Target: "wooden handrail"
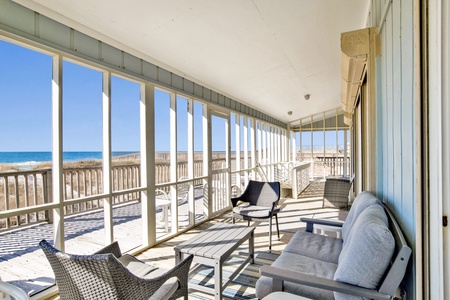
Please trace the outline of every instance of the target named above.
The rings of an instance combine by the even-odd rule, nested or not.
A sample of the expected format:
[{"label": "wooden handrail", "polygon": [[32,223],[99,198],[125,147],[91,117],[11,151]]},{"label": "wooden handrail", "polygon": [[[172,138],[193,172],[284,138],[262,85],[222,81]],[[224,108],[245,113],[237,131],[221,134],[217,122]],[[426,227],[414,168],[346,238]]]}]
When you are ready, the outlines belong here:
[{"label": "wooden handrail", "polygon": [[[52,172],[51,167],[37,170],[28,170],[5,172],[0,172],[0,231],[44,221],[51,223],[53,210],[52,185]],[[113,166],[111,172],[113,184],[111,194],[103,195],[102,179],[102,166],[85,166],[65,168],[63,172],[63,179],[66,185],[64,192],[64,215],[70,215],[97,209],[103,207],[102,198],[113,197],[113,205],[133,201],[139,201],[141,188],[140,183],[140,163],[132,163]],[[230,173],[232,177],[232,182],[243,177],[245,181],[259,175],[252,167],[231,171],[226,168],[220,171],[225,158],[214,158],[213,163],[213,169],[222,174]],[[169,190],[170,186],[177,183],[170,179],[170,164],[163,162],[155,162],[155,181],[157,187]],[[193,182],[193,186],[201,186],[207,177],[203,173],[203,160],[194,160],[194,174],[196,178],[184,180],[183,182]],[[222,193],[219,200],[217,192],[210,201],[218,202],[212,205],[218,210],[225,208],[229,203]],[[274,179],[274,170],[280,163],[261,164],[268,177]],[[187,176],[187,162],[182,161],[177,164],[179,177]],[[343,165],[341,157],[332,164]],[[301,180],[303,176],[297,175],[297,182]],[[225,177],[215,179],[225,182]],[[238,185],[247,184],[243,182]]]}]

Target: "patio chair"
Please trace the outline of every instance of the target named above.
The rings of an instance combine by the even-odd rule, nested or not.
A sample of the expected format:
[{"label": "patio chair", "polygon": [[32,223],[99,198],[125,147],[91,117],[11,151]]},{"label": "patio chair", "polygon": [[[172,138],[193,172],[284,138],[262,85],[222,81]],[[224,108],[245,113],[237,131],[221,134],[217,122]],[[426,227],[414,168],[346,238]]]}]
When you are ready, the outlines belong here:
[{"label": "patio chair", "polygon": [[[235,222],[235,219],[247,220],[249,226],[251,221],[269,221],[269,251],[271,250],[272,242],[272,218],[275,217],[277,230],[278,239],[280,240],[278,219],[277,215],[280,210],[278,206],[280,195],[280,182],[263,182],[250,180],[245,190],[241,196],[233,198],[231,200],[233,208],[232,221]],[[245,205],[238,205],[240,201],[243,202],[249,203]]]},{"label": "patio chair", "polygon": [[122,255],[117,241],[91,255],[78,255],[66,254],[55,248],[44,239],[39,244],[49,261],[54,272],[61,299],[163,299],[175,299],[181,296],[188,300],[188,272],[194,256],[189,256],[169,271],[158,269],[139,260],[128,254]]},{"label": "patio chair", "polygon": [[166,233],[167,231],[168,233],[169,221],[168,216],[168,212],[170,209],[171,204],[171,200],[169,196],[164,190],[160,189],[156,189],[155,192],[155,206],[157,209],[161,209],[162,216],[160,222],[158,219],[157,222],[163,225]]},{"label": "patio chair", "polygon": [[9,295],[10,296],[17,300],[29,300],[30,298],[26,292],[20,288],[12,284],[0,281],[0,299],[10,299]]},{"label": "patio chair", "polygon": [[354,179],[354,174],[351,178],[345,177],[327,177],[325,183],[323,201],[322,208],[327,207],[343,208],[348,209],[349,205],[349,192]]},{"label": "patio chair", "polygon": [[[189,194],[190,184],[192,183],[187,182],[177,183],[177,191],[178,205],[181,205],[187,203],[189,198]],[[162,189],[158,189],[156,190],[158,198],[163,199],[170,201],[171,201],[171,194],[170,189],[166,191]],[[187,180],[188,178],[189,177],[182,176],[177,180],[180,181]]]},{"label": "patio chair", "polygon": [[[190,183],[188,182],[183,182],[185,183],[180,183],[177,185],[178,201],[179,205],[184,204],[188,202],[189,196]],[[188,179],[189,178],[185,176],[181,176],[179,179],[179,181]]]}]

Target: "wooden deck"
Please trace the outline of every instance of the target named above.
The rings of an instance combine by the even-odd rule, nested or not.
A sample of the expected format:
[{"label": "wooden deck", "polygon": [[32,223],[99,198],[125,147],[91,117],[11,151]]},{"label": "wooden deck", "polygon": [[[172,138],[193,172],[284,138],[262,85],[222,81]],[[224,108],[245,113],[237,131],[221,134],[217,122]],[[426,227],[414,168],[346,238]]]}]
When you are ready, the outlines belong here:
[{"label": "wooden deck", "polygon": [[[51,225],[45,224],[6,234],[0,235],[0,276],[3,281],[12,283],[24,289],[31,294],[35,293],[53,284],[53,273],[43,253],[38,246],[38,242],[43,238],[51,240]],[[281,237],[280,242],[274,235],[272,248],[272,252],[281,252],[294,233],[299,230],[304,230],[305,225],[298,221],[300,217],[345,219],[348,212],[332,208],[322,209],[323,182],[312,182],[308,188],[302,193],[300,199],[281,199],[283,209],[279,214],[280,233]],[[67,223],[67,228],[73,227],[73,231],[68,232],[66,247],[66,251],[70,253],[85,254],[93,253],[104,245],[103,228],[101,224],[102,215],[98,216],[94,214],[86,214],[75,218]],[[163,268],[171,268],[175,263],[175,254],[173,247],[218,222],[226,222],[231,223],[231,213],[225,213],[219,217],[200,225],[185,233],[158,245],[137,255],[138,258]],[[140,240],[140,218],[136,218],[130,207],[124,207],[122,214],[117,214],[117,223],[115,227],[115,237],[123,249],[131,249],[137,246]],[[269,227],[268,223],[260,223],[256,222],[251,225],[256,226],[255,235],[255,251],[268,251]],[[159,235],[165,234],[162,227]]]}]

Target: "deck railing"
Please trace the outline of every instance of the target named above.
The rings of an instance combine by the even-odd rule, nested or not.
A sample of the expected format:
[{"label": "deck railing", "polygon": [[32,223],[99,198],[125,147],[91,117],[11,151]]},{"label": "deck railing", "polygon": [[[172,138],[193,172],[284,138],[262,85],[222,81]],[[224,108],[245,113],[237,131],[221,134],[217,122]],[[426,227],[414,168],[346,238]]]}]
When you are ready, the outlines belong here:
[{"label": "deck railing", "polygon": [[304,159],[304,161],[309,161],[313,162],[311,170],[311,177],[316,178],[331,176],[344,176],[344,175],[348,176],[350,173],[350,158],[347,158],[339,156],[334,157],[332,156],[327,156],[323,157],[316,157],[312,158]]},{"label": "deck railing", "polygon": [[[100,167],[76,167],[64,169],[63,174],[63,180],[65,183],[64,200],[77,199],[102,194],[103,190],[102,178],[103,174],[102,168]],[[140,164],[130,164],[128,165],[113,166],[111,170],[112,180],[112,190],[113,192],[131,189],[139,187],[140,179]],[[65,215],[69,215],[85,211],[96,209],[102,206],[102,199],[95,199],[66,206],[65,207]],[[113,197],[113,204],[125,203],[130,201],[139,200],[139,192],[130,192],[132,193],[121,194]]]},{"label": "deck railing", "polygon": [[[42,170],[13,172],[6,172],[0,173],[0,211],[10,211],[22,208],[35,207],[48,203],[51,199],[51,178],[51,169],[40,169]],[[13,216],[0,220],[0,229],[8,229],[13,226],[22,225],[44,221],[48,221],[50,218],[48,212],[44,210],[42,211],[35,211],[21,215],[15,214]]]},{"label": "deck railing", "polygon": [[[52,211],[50,206],[53,202],[52,191],[52,172],[50,168],[30,171],[10,171],[0,173],[0,231],[40,222],[52,222]],[[104,194],[102,180],[103,172],[101,166],[90,166],[88,167],[72,167],[63,169],[63,181],[65,185],[63,193],[63,200],[68,203],[64,207],[64,212],[66,216],[97,209],[103,207],[103,199],[95,196]],[[112,190],[116,195],[112,197],[113,205],[140,200],[140,192],[119,192],[140,188],[140,164],[133,164],[113,166],[111,170],[112,182]],[[156,184],[166,183],[170,181],[170,162],[156,162],[155,167]],[[180,179],[188,176],[187,162],[178,162],[177,166]],[[203,161],[194,161],[194,177],[200,177],[203,171]],[[225,160],[220,158],[213,160],[213,166],[221,166]],[[203,185],[203,179],[194,180],[194,186]],[[39,210],[42,204],[49,208]],[[162,187],[169,192],[170,186]],[[32,213],[21,213],[26,210]],[[83,201],[83,197],[88,199]]]},{"label": "deck railing", "polygon": [[[14,228],[41,222],[52,222],[52,212],[58,205],[53,203],[52,186],[52,172],[50,168],[36,170],[4,172],[0,173],[0,232]],[[102,167],[75,167],[63,169],[63,180],[65,187],[63,192],[65,216],[98,209],[103,206],[103,202]],[[113,166],[111,171],[112,181],[112,199],[113,205],[140,200],[140,164],[132,163]],[[254,169],[231,171],[232,178],[231,185],[238,190],[231,193],[240,193],[245,186],[247,181],[253,177],[257,180],[266,180],[258,173],[258,169],[268,175],[268,180],[276,180],[275,171],[280,177],[286,168],[282,163],[258,166]],[[169,192],[170,188],[169,180],[170,166],[169,162],[155,162],[155,176],[156,184]],[[203,161],[194,161],[194,176],[199,179],[191,180],[194,186],[204,185],[203,166]],[[179,162],[177,166],[179,177],[187,178],[187,162]],[[339,166],[339,171],[330,175],[342,173],[344,163],[339,159],[334,162],[327,160],[326,164]],[[213,169],[221,168],[225,159],[216,157],[213,161]],[[305,170],[301,175],[297,174],[297,181],[305,182]],[[223,199],[215,207],[219,210],[226,206]],[[218,182],[226,182],[223,178],[213,178]]]}]

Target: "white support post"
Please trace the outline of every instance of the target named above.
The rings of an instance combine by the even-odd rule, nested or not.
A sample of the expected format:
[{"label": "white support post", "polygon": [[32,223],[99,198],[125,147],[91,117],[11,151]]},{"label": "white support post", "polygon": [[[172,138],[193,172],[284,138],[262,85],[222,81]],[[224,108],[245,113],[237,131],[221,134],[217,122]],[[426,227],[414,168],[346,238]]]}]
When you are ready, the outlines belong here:
[{"label": "white support post", "polygon": [[265,124],[261,124],[262,126],[262,160],[260,161],[264,161],[265,164],[267,164],[267,125]]},{"label": "white support post", "polygon": [[278,163],[282,161],[282,133],[280,128],[274,127],[275,131],[276,147],[276,154],[275,156],[274,163]]},{"label": "white support post", "polygon": [[[174,93],[170,93],[170,177],[171,182],[178,182],[177,161],[178,163],[177,154],[177,105],[176,96]],[[178,232],[178,198],[177,185],[170,185],[171,205],[171,232],[174,233]]]},{"label": "white support post", "polygon": [[313,162],[313,166],[312,170],[313,174],[313,179],[315,175],[316,164],[314,158],[314,146],[313,129],[313,118],[311,115],[310,119],[310,123],[311,147],[311,161]]},{"label": "white support post", "polygon": [[242,187],[240,186],[241,180],[241,176],[240,172],[241,168],[241,155],[240,157],[241,151],[241,140],[240,135],[241,137],[241,132],[240,128],[241,122],[240,123],[241,118],[240,115],[236,114],[235,123],[235,142],[236,146],[235,153],[235,168],[236,172],[235,175],[236,185],[240,188]]},{"label": "white support post", "polygon": [[275,129],[271,124],[270,129],[270,148],[271,150],[270,161],[273,169],[273,165],[272,165],[275,161],[276,149],[276,138]]},{"label": "white support post", "polygon": [[335,153],[338,154],[339,152],[339,148],[338,131],[338,124],[339,126],[338,118],[339,114],[338,109],[334,110],[336,111],[335,118],[336,119],[335,126],[335,132],[336,142]]},{"label": "white support post", "polygon": [[155,191],[155,150],[154,152],[155,141],[154,128],[155,130],[154,117],[154,97],[155,93],[153,85],[149,83],[141,84],[140,121],[140,146],[141,168],[141,186],[147,189],[141,193],[142,219],[142,242],[144,247],[156,245],[156,226]]},{"label": "white support post", "polygon": [[278,162],[286,162],[286,158],[285,149],[286,149],[285,145],[286,141],[285,130],[280,128],[278,129],[279,133],[279,158]]},{"label": "white support post", "polygon": [[251,118],[250,121],[250,130],[251,150],[251,166],[252,170],[251,177],[253,179],[255,179],[255,175],[256,157],[256,133],[255,126],[256,128],[256,123],[254,118]]},{"label": "white support post", "polygon": [[[303,132],[303,128],[302,123],[303,123],[303,119],[300,119],[300,123],[299,140],[299,153],[300,157],[299,157],[298,161],[303,161],[303,135],[302,137]],[[295,153],[295,157],[297,157],[296,155]]]},{"label": "white support post", "polygon": [[258,162],[261,163],[262,159],[262,125],[261,121],[259,121],[258,123],[257,121],[257,126],[258,144]]},{"label": "white support post", "polygon": [[212,165],[211,154],[212,150],[211,127],[211,119],[207,105],[203,104],[202,116],[203,136],[203,176],[208,176],[205,183],[208,188],[205,194],[204,191],[204,197],[207,197],[206,202],[204,198],[203,201],[204,214],[208,220],[212,214],[212,208],[211,204],[212,200],[212,178],[210,170],[212,170]]},{"label": "white support post", "polygon": [[[192,99],[188,99],[188,117],[187,115],[188,121],[188,147],[187,151],[188,155],[188,179],[194,179],[194,111],[193,109],[194,103]],[[189,225],[193,225],[195,221],[194,184],[193,180],[190,184],[189,185],[188,199],[189,211]]]},{"label": "white support post", "polygon": [[65,185],[63,181],[63,123],[62,104],[63,100],[62,95],[62,56],[57,55],[52,58],[52,192],[53,202],[59,206],[53,209],[53,228],[54,246],[62,251],[65,251],[64,235],[64,191]]},{"label": "white support post", "polygon": [[268,181],[269,179],[270,181],[271,173],[271,165],[270,167],[271,159],[271,155],[272,151],[271,146],[271,134],[270,129],[271,131],[270,125],[266,124],[266,162],[267,166],[265,168],[265,173]]},{"label": "white support post", "polygon": [[[262,159],[264,162],[264,166],[261,166],[261,170],[263,170],[266,175],[267,173],[268,155],[268,139],[267,124],[263,124],[262,139],[263,150],[262,151]],[[266,176],[267,178],[267,175]]]},{"label": "white support post", "polygon": [[[294,167],[289,171],[291,172],[292,184],[292,197],[293,199],[297,199],[299,194],[298,187],[298,182],[299,178],[297,178],[297,169],[298,168]],[[299,179],[302,180],[302,178]]]},{"label": "white support post", "polygon": [[269,170],[266,175],[267,175],[269,181],[272,181],[274,172],[273,171],[273,164],[272,166],[273,160],[274,150],[274,146],[273,129],[271,125],[268,125],[268,141],[267,139],[268,163],[269,165],[268,170]]},{"label": "white support post", "polygon": [[271,180],[274,180],[274,172],[275,167],[274,164],[276,160],[277,152],[278,148],[277,137],[276,129],[275,127],[271,125],[270,130],[271,128],[271,153],[270,160],[272,172],[271,173],[273,176],[271,176]]},{"label": "white support post", "polygon": [[[323,113],[322,122],[323,140],[323,164],[324,176],[328,175],[327,174],[325,165],[326,157],[326,139],[325,122],[325,112]],[[330,168],[329,172],[330,171],[331,171],[329,175],[333,174],[333,173]]]},{"label": "white support post", "polygon": [[112,211],[113,207],[113,201],[111,193],[112,189],[111,166],[112,162],[111,153],[111,76],[110,72],[106,71],[102,73],[102,96],[103,118],[103,143],[102,141],[103,149],[103,162],[102,177],[103,193],[107,196],[104,199],[104,208],[103,206],[104,215],[105,245],[111,244],[114,240],[113,233],[113,215]]},{"label": "white support post", "polygon": [[273,126],[273,128],[274,149],[272,162],[273,166],[273,176],[272,180],[275,180],[275,169],[278,167],[274,164],[280,161],[279,156],[279,144],[280,146],[279,133],[278,128],[277,128]]},{"label": "white support post", "polygon": [[226,123],[225,133],[226,141],[226,164],[227,168],[226,177],[226,193],[225,197],[226,197],[225,201],[228,201],[224,203],[222,198],[221,204],[221,208],[225,207],[226,205],[231,206],[231,202],[227,199],[231,199],[231,133],[230,135],[231,129],[231,122],[229,114],[225,119]]},{"label": "white support post", "polygon": [[[291,158],[293,162],[295,162],[297,161],[296,156],[297,147],[296,149],[297,139],[297,134],[296,132],[292,132],[290,131],[290,127],[289,125],[289,130],[290,134],[289,135],[291,139],[291,145],[292,149]],[[300,134],[301,136],[301,131]]]},{"label": "white support post", "polygon": [[291,134],[290,126],[288,124],[288,129],[286,130],[282,129],[282,135],[283,139],[281,144],[282,148],[282,152],[281,153],[283,156],[283,161],[289,161],[291,148],[290,146]]},{"label": "white support post", "polygon": [[[263,140],[262,138],[263,146],[263,157],[264,165],[261,169],[262,171],[263,169],[265,174],[267,173],[267,169],[268,159],[268,137],[267,126],[266,122],[263,126],[263,132],[262,130],[263,136]],[[267,175],[266,176],[267,178]]]},{"label": "white support post", "polygon": [[344,176],[348,176],[347,172],[348,166],[348,151],[347,147],[348,143],[348,133],[347,135],[348,130],[344,130],[344,164],[343,162],[344,170]]},{"label": "white support post", "polygon": [[248,125],[248,119],[247,117],[243,117],[243,128],[244,152],[244,169],[246,170],[245,173],[245,184],[247,184],[249,179],[248,173],[249,163],[248,155],[249,151],[248,142],[248,134],[249,130]]}]

